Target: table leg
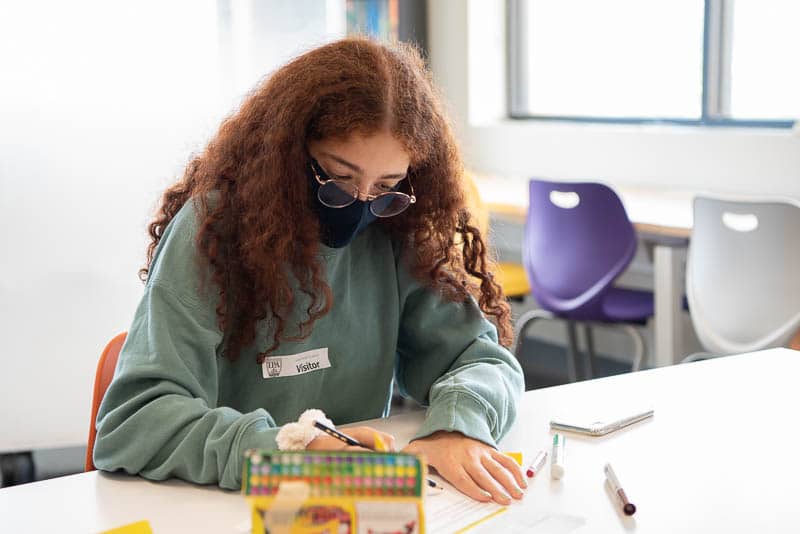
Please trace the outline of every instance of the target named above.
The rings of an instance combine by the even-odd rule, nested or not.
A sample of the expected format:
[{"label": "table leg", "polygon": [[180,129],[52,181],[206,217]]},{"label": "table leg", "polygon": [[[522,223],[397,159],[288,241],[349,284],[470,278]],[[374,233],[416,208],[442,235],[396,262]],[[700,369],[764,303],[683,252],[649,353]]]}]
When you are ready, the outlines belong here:
[{"label": "table leg", "polygon": [[654,319],[655,359],[654,363],[656,367],[671,365],[680,361],[683,356],[682,315],[682,304],[684,289],[684,263],[686,248],[657,244],[654,248],[654,293],[655,315]]}]

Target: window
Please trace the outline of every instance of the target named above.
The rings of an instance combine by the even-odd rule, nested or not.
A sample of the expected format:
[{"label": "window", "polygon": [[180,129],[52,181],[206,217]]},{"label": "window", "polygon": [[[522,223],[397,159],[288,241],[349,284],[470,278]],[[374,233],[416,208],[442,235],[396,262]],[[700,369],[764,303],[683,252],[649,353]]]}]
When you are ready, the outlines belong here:
[{"label": "window", "polygon": [[610,122],[666,122],[719,125],[791,126],[800,111],[800,72],[791,67],[800,50],[792,30],[800,20],[800,4],[793,0],[774,0],[768,3],[749,0],[524,0],[509,0],[510,110],[511,117]]},{"label": "window", "polygon": [[795,0],[771,0],[767,2],[752,0],[737,0],[732,15],[732,59],[730,77],[730,117],[737,119],[780,119],[800,117],[800,70],[792,66],[800,57],[800,47],[796,33],[800,19],[800,4]]}]

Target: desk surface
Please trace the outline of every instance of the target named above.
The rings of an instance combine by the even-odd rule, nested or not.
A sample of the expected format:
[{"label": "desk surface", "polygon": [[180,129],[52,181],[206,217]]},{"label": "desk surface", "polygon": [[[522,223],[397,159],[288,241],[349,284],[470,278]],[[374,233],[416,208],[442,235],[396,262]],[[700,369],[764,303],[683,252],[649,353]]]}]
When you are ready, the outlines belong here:
[{"label": "desk surface", "polygon": [[[640,233],[682,238],[689,238],[693,224],[692,201],[695,193],[690,191],[623,186],[613,186],[614,190],[620,195],[629,217]],[[519,222],[524,221],[528,206],[528,184],[527,180],[489,177],[479,177],[476,182],[482,199],[493,214],[505,216]]]},{"label": "desk surface", "polygon": [[[551,442],[548,420],[558,415],[601,414],[651,405],[655,410],[654,419],[602,438],[568,437],[566,475],[560,482],[545,477],[533,479],[524,502],[532,515],[568,514],[586,519],[582,532],[613,532],[636,531],[650,533],[698,532],[759,533],[799,531],[800,513],[795,509],[800,491],[800,466],[796,411],[800,403],[800,353],[783,348],[768,351],[658,369],[527,392],[521,405],[517,424],[503,442],[504,450],[522,450],[528,457]],[[91,472],[0,490],[0,528],[8,532],[44,532],[56,525],[58,532],[93,532],[148,518],[155,532],[239,533],[247,522],[247,505],[237,493],[174,481],[154,483],[139,478]],[[611,461],[624,488],[639,510],[633,518],[624,517],[604,485],[603,464]],[[394,433],[401,442],[410,438],[423,416],[415,412],[371,423]]]}]

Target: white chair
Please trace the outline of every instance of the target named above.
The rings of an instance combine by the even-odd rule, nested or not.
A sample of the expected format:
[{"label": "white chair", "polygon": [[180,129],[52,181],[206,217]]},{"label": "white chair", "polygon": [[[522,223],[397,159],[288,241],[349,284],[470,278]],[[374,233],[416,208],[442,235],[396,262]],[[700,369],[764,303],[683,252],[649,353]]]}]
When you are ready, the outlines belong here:
[{"label": "white chair", "polygon": [[[758,202],[725,200],[701,196],[694,199],[694,222],[687,260],[687,296],[693,325],[704,348],[714,356],[753,351],[786,345],[800,326],[800,203],[788,200]],[[689,361],[706,356],[692,355],[683,361]]]}]

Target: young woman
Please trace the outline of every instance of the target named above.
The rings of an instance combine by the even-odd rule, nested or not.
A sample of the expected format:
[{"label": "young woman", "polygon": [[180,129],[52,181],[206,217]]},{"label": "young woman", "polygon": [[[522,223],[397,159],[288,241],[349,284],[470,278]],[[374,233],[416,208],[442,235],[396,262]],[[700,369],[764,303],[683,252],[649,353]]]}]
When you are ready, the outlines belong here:
[{"label": "young woman", "polygon": [[[485,243],[465,209],[460,155],[440,102],[419,54],[408,46],[390,47],[355,37],[317,48],[288,63],[259,86],[223,125],[204,151],[191,161],[182,180],[167,190],[150,234],[145,291],[98,415],[94,463],[101,470],[126,470],[155,480],[173,477],[230,488],[240,487],[243,452],[249,448],[278,448],[281,433],[307,409],[320,409],[337,425],[388,415],[394,377],[404,393],[428,406],[425,422],[405,451],[425,455],[429,464],[467,496],[507,504],[526,484],[518,466],[494,447],[514,421],[516,402],[524,387],[520,366],[506,348],[511,342],[509,311],[500,287],[492,280]],[[341,449],[344,443],[312,431],[301,436],[300,445],[310,449]],[[346,430],[366,446],[373,445],[373,429],[358,427]]]}]

